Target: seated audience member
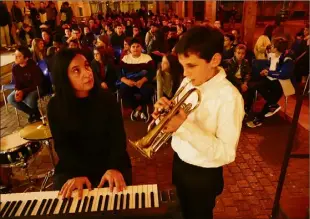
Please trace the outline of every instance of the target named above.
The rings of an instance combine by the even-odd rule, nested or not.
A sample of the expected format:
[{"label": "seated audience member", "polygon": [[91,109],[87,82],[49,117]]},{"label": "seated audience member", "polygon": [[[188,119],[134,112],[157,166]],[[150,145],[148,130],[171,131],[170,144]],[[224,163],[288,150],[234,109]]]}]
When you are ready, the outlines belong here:
[{"label": "seated audience member", "polygon": [[37,62],[43,60],[45,57],[46,56],[45,51],[44,42],[43,40],[39,38],[35,38],[32,42],[31,53],[32,51],[32,56],[33,62],[34,60],[37,64]]},{"label": "seated audience member", "polygon": [[48,31],[44,30],[43,29],[41,36],[42,34],[42,38],[44,42],[44,44],[46,49],[50,47],[51,45],[52,47],[52,42],[53,44],[51,35]]},{"label": "seated audience member", "polygon": [[91,63],[91,67],[95,76],[99,81],[101,85],[101,87],[105,89],[109,89],[110,91],[115,92],[116,90],[116,85],[115,85],[117,78],[117,72],[116,67],[114,64],[114,60],[106,54],[106,51],[104,47],[96,47],[93,52],[94,54],[94,58]]},{"label": "seated audience member", "polygon": [[[124,56],[120,63],[120,67],[121,71],[120,80],[122,82],[120,85],[120,95],[123,99],[124,103],[130,106],[133,110],[131,114],[131,119],[134,121],[140,118],[147,122],[149,121],[150,117],[147,104],[151,103],[151,99],[154,91],[152,84],[152,81],[155,75],[155,68],[154,63],[152,59],[149,55],[142,53],[142,49],[141,42],[137,39],[134,38],[130,43],[130,54]],[[139,102],[135,99],[137,98],[133,95],[137,93],[142,94]]]},{"label": "seated audience member", "polygon": [[167,55],[163,56],[161,64],[158,70],[157,71],[156,77],[157,83],[157,98],[160,98],[164,96],[170,99],[173,97],[180,85],[183,79],[183,68],[181,64],[179,63],[178,58],[177,56],[169,54],[170,55]]},{"label": "seated audience member", "polygon": [[109,57],[113,57],[114,60],[114,51],[112,47],[110,45],[109,41],[109,37],[106,35],[100,35],[97,39],[95,45],[97,47],[104,47]]},{"label": "seated audience member", "polygon": [[67,44],[67,40],[71,37],[71,30],[69,26],[65,28],[65,34],[62,38],[62,40],[63,44]]},{"label": "seated audience member", "polygon": [[235,50],[234,57],[228,60],[227,65],[225,69],[226,75],[227,73],[227,78],[240,92],[242,94],[245,101],[246,102],[245,107],[245,113],[249,113],[250,110],[252,105],[253,99],[254,98],[252,90],[250,91],[249,92],[248,82],[250,81],[251,75],[251,70],[250,66],[248,62],[245,58],[247,47],[243,44],[239,44],[239,45],[235,47]]},{"label": "seated audience member", "polygon": [[130,37],[126,37],[124,41],[124,47],[122,51],[120,59],[122,59],[125,55],[129,55],[130,53],[130,45],[129,47],[130,41],[133,39]]},{"label": "seated audience member", "polygon": [[43,75],[40,69],[32,59],[31,60],[32,55],[29,49],[23,46],[19,46],[15,52],[15,65],[12,70],[12,73],[15,80],[15,89],[8,97],[8,102],[15,107],[29,115],[28,122],[31,123],[40,119],[40,114],[37,107],[37,98],[38,100],[37,85],[40,89],[43,79]]},{"label": "seated audience member", "polygon": [[68,46],[68,48],[72,48],[71,49],[75,48],[79,48],[79,44],[77,40],[70,40]]},{"label": "seated audience member", "polygon": [[234,28],[231,32],[231,33],[234,37],[235,38],[233,43],[233,47],[235,47],[239,44],[244,44],[241,39],[240,32],[239,30],[235,29]]},{"label": "seated audience member", "polygon": [[271,49],[271,53],[269,54],[270,60],[270,65],[269,69],[265,69],[260,72],[261,76],[265,76],[262,81],[257,88],[258,92],[262,95],[266,102],[261,112],[255,117],[253,121],[249,121],[246,125],[252,128],[263,125],[262,124],[264,117],[269,117],[273,115],[282,108],[277,103],[283,94],[286,89],[292,89],[292,85],[287,87],[287,84],[283,84],[278,80],[287,80],[291,83],[290,79],[293,73],[294,69],[294,62],[290,54],[287,50],[288,46],[288,41],[283,38],[279,37],[272,40]]},{"label": "seated audience member", "polygon": [[269,41],[271,40],[274,29],[274,26],[272,25],[267,25],[264,30],[264,32],[257,40],[255,44],[254,49],[255,58],[259,60],[266,59],[267,59],[267,51],[270,46],[271,42]]},{"label": "seated audience member", "polygon": [[233,43],[235,39],[235,37],[231,34],[225,34],[224,39],[224,48],[222,56],[222,60],[229,59],[233,58],[234,54],[234,50]]}]

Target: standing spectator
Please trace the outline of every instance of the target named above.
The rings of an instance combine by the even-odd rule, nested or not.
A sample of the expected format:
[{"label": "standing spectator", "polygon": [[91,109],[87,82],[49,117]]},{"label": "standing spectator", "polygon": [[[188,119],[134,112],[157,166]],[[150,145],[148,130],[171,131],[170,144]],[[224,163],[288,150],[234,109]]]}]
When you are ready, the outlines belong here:
[{"label": "standing spectator", "polygon": [[32,1],[30,4],[30,15],[31,21],[33,28],[35,36],[36,37],[41,37],[40,24],[40,16],[37,9],[36,8],[34,3]]},{"label": "standing spectator", "polygon": [[231,34],[225,34],[224,39],[224,48],[222,56],[222,60],[229,59],[231,59],[234,55],[234,50],[233,43],[235,39],[233,35]]},{"label": "standing spectator", "polygon": [[28,24],[28,25],[32,26],[31,17],[30,5],[30,1],[25,1],[25,7],[23,8],[24,12],[23,10],[24,14],[24,23]]},{"label": "standing spectator", "polygon": [[11,46],[10,32],[9,29],[10,19],[10,15],[7,8],[6,4],[4,2],[0,2],[0,25],[1,43],[1,47],[7,47]]},{"label": "standing spectator", "polygon": [[61,7],[60,14],[61,12],[61,24],[71,24],[73,16],[73,12],[68,2],[64,2]]},{"label": "standing spectator", "polygon": [[47,22],[50,27],[51,30],[54,31],[56,26],[56,20],[58,12],[56,8],[55,7],[55,3],[51,1],[48,3],[48,7],[46,8],[47,16]]},{"label": "standing spectator", "polygon": [[41,24],[47,24],[47,13],[45,4],[42,0],[40,3],[40,7],[38,11],[39,11],[40,20]]},{"label": "standing spectator", "polygon": [[18,1],[14,1],[13,4],[11,11],[12,19],[14,25],[15,23],[15,25],[18,31],[19,30],[22,28],[23,21],[24,19],[23,20],[23,15],[21,10],[19,6],[19,2]]},{"label": "standing spectator", "polygon": [[19,33],[19,37],[21,45],[28,46],[26,47],[31,47],[31,43],[34,38],[35,38],[34,33],[32,26],[31,26],[26,23],[24,23],[22,28],[20,32]]}]

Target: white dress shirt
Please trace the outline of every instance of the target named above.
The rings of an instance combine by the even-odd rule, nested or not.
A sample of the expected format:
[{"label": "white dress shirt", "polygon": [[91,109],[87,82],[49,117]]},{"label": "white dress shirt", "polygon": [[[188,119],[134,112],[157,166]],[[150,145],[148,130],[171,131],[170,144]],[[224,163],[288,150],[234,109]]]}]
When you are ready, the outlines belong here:
[{"label": "white dress shirt", "polygon": [[[199,86],[193,86],[190,82],[179,96],[181,97],[189,90],[194,87],[199,89],[201,93],[201,102],[198,108],[189,114],[186,120],[173,135],[171,144],[174,151],[179,155],[180,159],[187,163],[201,167],[209,168],[214,167],[219,167],[232,162],[235,160],[236,152],[241,130],[244,113],[244,102],[242,96],[239,92],[226,78],[226,74],[223,68],[219,68],[219,72],[210,80]],[[197,96],[195,92],[187,99],[186,103],[191,103],[194,105],[197,101]],[[182,82],[181,87],[190,80],[186,77]]]}]

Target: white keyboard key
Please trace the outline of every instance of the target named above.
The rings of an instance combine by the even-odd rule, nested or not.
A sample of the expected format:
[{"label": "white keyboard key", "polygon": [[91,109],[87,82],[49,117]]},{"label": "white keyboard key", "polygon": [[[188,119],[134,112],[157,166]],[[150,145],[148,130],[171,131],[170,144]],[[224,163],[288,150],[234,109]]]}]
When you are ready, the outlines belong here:
[{"label": "white keyboard key", "polygon": [[147,206],[152,207],[151,194],[153,191],[153,185],[152,184],[148,184],[147,187],[148,193],[149,205]]},{"label": "white keyboard key", "polygon": [[60,209],[63,202],[62,196],[60,194],[58,197],[58,202],[55,208],[54,212],[51,213],[58,215],[56,214],[59,214]]},{"label": "white keyboard key", "polygon": [[77,190],[73,191],[73,192],[71,196],[73,199],[71,206],[69,210],[69,213],[75,213],[76,211],[77,206],[78,202],[78,191]]},{"label": "white keyboard key", "polygon": [[90,200],[93,195],[93,197],[94,199],[97,195],[97,190],[92,189],[94,190],[89,191],[87,196],[88,198],[87,206],[86,207],[85,212],[88,212],[89,207],[90,203]]},{"label": "white keyboard key", "polygon": [[89,190],[88,189],[84,189],[83,191],[80,207],[78,212],[80,212],[78,213],[82,212],[82,209],[84,202],[85,197],[88,195]]},{"label": "white keyboard key", "polygon": [[148,190],[148,185],[143,185],[143,192],[145,195],[145,208],[149,208],[150,206],[150,192]]},{"label": "white keyboard key", "polygon": [[94,197],[93,203],[91,208],[91,212],[93,212],[97,211],[98,207],[96,206],[98,206],[99,196],[99,190],[98,188],[94,188],[93,193],[95,194]]},{"label": "white keyboard key", "polygon": [[45,199],[44,194],[45,193],[39,193],[41,194],[36,194],[34,197],[35,200],[37,200],[37,202],[31,214],[31,216],[36,216],[38,212],[38,211],[43,199]]},{"label": "white keyboard key", "polygon": [[108,195],[111,196],[109,198],[108,211],[114,210],[113,209],[114,205],[114,201],[116,192],[116,188],[114,186],[112,194],[110,191]]},{"label": "white keyboard key", "polygon": [[157,209],[159,206],[158,193],[158,189],[157,184],[153,184],[153,188],[154,198],[154,205]]},{"label": "white keyboard key", "polygon": [[143,186],[141,185],[139,185],[138,188],[139,199],[139,203],[138,208],[142,208],[142,198]]},{"label": "white keyboard key", "polygon": [[120,205],[121,197],[123,194],[122,190],[121,192],[119,192],[117,193],[118,197],[117,203],[116,210],[120,210]]},{"label": "white keyboard key", "polygon": [[135,209],[137,204],[135,200],[136,200],[136,195],[138,192],[138,187],[137,186],[133,186],[132,191],[133,191],[132,196],[133,201],[132,204],[133,202],[132,209]]}]

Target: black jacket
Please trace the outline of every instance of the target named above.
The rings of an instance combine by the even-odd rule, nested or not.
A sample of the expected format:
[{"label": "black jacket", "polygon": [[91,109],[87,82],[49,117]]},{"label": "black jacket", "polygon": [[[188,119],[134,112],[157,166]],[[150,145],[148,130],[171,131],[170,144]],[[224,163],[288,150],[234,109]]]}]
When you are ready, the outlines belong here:
[{"label": "black jacket", "polygon": [[239,65],[235,57],[233,57],[227,61],[225,70],[227,75],[227,79],[238,88],[244,83],[249,81],[251,78],[251,68],[247,60],[245,58],[242,62],[240,66],[241,79],[240,79],[235,76],[239,68]]},{"label": "black jacket", "polygon": [[100,89],[98,93],[85,98],[75,98],[70,104],[74,110],[67,111],[62,105],[57,93],[49,102],[47,109],[50,129],[53,137],[55,150],[59,158],[59,161],[55,169],[55,174],[64,174],[72,177],[85,176],[98,181],[108,169],[116,169],[122,172],[131,168],[130,158],[126,150],[126,136],[122,117],[120,109],[113,94]]}]

